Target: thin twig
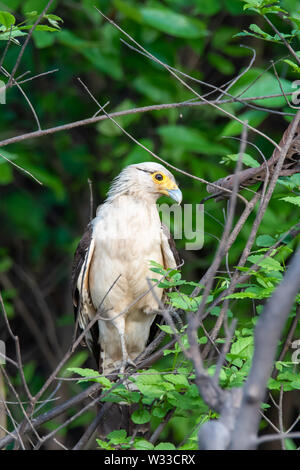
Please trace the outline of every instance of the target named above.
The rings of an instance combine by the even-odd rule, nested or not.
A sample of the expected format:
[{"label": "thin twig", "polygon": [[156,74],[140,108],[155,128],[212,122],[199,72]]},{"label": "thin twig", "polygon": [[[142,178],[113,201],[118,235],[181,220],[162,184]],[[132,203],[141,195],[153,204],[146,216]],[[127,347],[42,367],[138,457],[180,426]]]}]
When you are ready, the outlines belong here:
[{"label": "thin twig", "polygon": [[300,59],[291,46],[285,38],[276,27],[269,19],[267,16],[268,15],[263,15],[263,16],[266,21],[280,38],[286,47],[295,59],[300,66]]},{"label": "thin twig", "polygon": [[21,171],[27,174],[32,178],[38,183],[41,185],[43,185],[43,183],[39,180],[27,170],[21,167],[11,160],[6,157],[1,153],[0,152],[0,157],[1,157],[11,164],[17,168]]},{"label": "thin twig", "polygon": [[49,0],[49,1],[29,31],[25,40],[22,46],[10,76],[9,80],[6,86],[7,88],[11,86],[14,77],[16,73],[24,53],[28,43],[36,27],[40,22],[53,2],[53,0]]}]

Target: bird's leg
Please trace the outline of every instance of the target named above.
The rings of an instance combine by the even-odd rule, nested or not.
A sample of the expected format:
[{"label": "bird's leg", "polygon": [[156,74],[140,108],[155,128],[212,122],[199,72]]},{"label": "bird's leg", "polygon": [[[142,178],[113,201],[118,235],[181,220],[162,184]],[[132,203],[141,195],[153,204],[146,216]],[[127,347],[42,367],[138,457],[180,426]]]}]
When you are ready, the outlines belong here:
[{"label": "bird's leg", "polygon": [[128,364],[133,366],[136,367],[136,365],[131,359],[128,354],[125,341],[125,321],[120,322],[120,321],[116,322],[113,322],[119,334],[120,338],[122,354],[122,360],[120,369],[120,373],[124,373],[125,369]]},{"label": "bird's leg", "polygon": [[120,337],[122,352],[122,363],[120,369],[120,373],[124,373],[125,369],[128,364],[133,366],[135,367],[136,365],[131,359],[128,354],[125,342],[125,338],[124,331],[119,332]]}]

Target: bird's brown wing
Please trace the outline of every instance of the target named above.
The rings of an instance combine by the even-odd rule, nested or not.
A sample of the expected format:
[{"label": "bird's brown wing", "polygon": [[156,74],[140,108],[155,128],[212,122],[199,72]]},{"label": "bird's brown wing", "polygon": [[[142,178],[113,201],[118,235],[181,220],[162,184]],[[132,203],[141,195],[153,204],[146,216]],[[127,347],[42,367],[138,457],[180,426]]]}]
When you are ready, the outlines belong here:
[{"label": "bird's brown wing", "polygon": [[175,242],[168,228],[165,224],[161,224],[162,234],[162,251],[164,262],[164,268],[179,268],[182,264],[182,260],[178,251],[176,248]]},{"label": "bird's brown wing", "polygon": [[[75,331],[77,331],[77,325],[82,332],[96,313],[91,298],[89,288],[89,271],[94,249],[93,228],[91,224],[89,224],[82,238],[79,243],[75,252],[72,268],[71,281],[72,294],[76,327]],[[96,360],[98,368],[100,369],[100,354],[99,333],[98,322],[95,322],[85,336],[86,342],[88,347],[92,352]]]}]

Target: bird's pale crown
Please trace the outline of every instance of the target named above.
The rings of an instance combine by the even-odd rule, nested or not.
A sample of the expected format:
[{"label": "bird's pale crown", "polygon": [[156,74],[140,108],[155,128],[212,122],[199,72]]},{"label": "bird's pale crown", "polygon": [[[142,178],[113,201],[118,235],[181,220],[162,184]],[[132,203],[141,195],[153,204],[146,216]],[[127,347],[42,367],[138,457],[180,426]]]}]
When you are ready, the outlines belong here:
[{"label": "bird's pale crown", "polygon": [[182,194],[176,183],[174,176],[161,164],[154,162],[145,162],[143,163],[130,165],[125,168],[113,182],[109,190],[107,201],[110,201],[121,195],[129,195],[150,200],[154,202],[163,195],[169,196],[178,203],[180,204],[182,199]]}]

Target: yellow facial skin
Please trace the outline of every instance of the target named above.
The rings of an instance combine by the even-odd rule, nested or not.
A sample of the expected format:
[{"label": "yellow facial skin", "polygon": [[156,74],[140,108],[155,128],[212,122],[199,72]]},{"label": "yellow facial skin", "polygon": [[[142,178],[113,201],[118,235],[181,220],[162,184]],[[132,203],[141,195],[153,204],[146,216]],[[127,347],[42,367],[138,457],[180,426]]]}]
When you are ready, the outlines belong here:
[{"label": "yellow facial skin", "polygon": [[[176,190],[179,188],[178,187],[169,177],[164,174],[160,172],[156,172],[151,175],[154,182],[154,183],[158,185],[159,192],[163,194],[168,196],[169,195],[168,190]],[[159,178],[162,177],[162,179],[157,179],[157,174]]]}]

